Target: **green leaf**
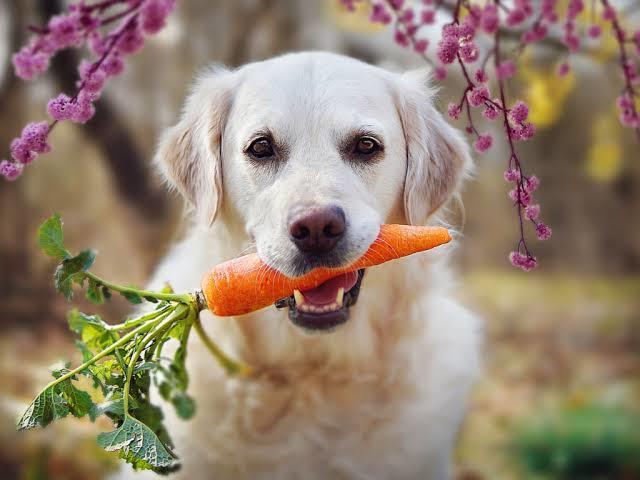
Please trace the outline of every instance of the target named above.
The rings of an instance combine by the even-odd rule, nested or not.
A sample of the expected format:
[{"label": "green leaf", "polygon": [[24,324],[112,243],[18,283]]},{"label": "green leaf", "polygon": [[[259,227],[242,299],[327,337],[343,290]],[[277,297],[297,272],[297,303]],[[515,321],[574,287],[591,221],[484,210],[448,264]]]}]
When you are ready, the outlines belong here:
[{"label": "green leaf", "polygon": [[45,221],[38,229],[38,244],[40,248],[45,254],[62,260],[71,257],[71,254],[64,248],[63,239],[62,221],[58,214],[55,214]]},{"label": "green leaf", "polygon": [[192,397],[187,394],[183,392],[179,392],[172,397],[171,401],[176,411],[177,415],[181,418],[185,420],[192,418],[195,413],[195,409],[196,407],[195,402]]},{"label": "green leaf", "polygon": [[157,468],[174,466],[176,462],[176,457],[160,440],[156,435],[148,426],[129,415],[126,415],[124,421],[120,427],[113,431],[99,434],[97,440],[99,445],[107,451],[115,451],[120,450],[125,456],[124,458],[138,468],[148,468],[148,466]]},{"label": "green leaf", "polygon": [[138,304],[142,303],[142,297],[139,295],[133,292],[121,292],[121,295],[127,299],[130,303],[134,304]]},{"label": "green leaf", "polygon": [[[70,379],[65,380],[47,388],[38,395],[19,419],[17,423],[18,430],[22,430],[46,426],[54,420],[66,417],[70,413],[77,417],[82,417],[88,414],[93,405],[90,395],[86,392],[75,387]],[[67,373],[67,369],[61,369],[53,372],[54,377],[58,378]]]},{"label": "green leaf", "polygon": [[[117,417],[121,418],[125,416],[124,409],[124,403],[123,398],[119,397],[120,398],[112,398],[98,404],[94,404],[93,408],[90,410],[89,415],[92,421],[101,415],[107,415],[111,417]],[[129,397],[129,407],[132,411],[139,407],[139,403],[133,397]],[[117,396],[121,394],[121,392],[117,392]]]},{"label": "green leaf", "polygon": [[89,278],[88,282],[88,286],[86,294],[86,298],[90,300],[93,304],[101,304],[105,302],[105,291],[109,292],[108,289],[98,282],[91,278]]},{"label": "green leaf", "polygon": [[90,250],[84,250],[75,257],[65,258],[58,266],[54,275],[56,289],[65,296],[67,300],[71,300],[73,295],[72,288],[73,281],[81,285],[85,277],[84,272],[90,268],[95,259],[95,252]]},{"label": "green leaf", "polygon": [[24,430],[39,427],[44,427],[56,419],[64,418],[69,412],[69,408],[65,400],[56,390],[53,385],[40,393],[32,402],[17,422],[17,426],[18,430]]},{"label": "green leaf", "polygon": [[120,337],[116,332],[109,330],[109,325],[105,322],[97,315],[88,315],[78,311],[77,309],[73,309],[68,316],[68,323],[71,330],[79,334],[83,343],[94,355],[100,351],[108,347]]},{"label": "green leaf", "polygon": [[66,401],[70,411],[75,417],[79,418],[88,414],[94,404],[88,392],[76,388],[70,380],[61,382],[57,387],[60,393]]}]

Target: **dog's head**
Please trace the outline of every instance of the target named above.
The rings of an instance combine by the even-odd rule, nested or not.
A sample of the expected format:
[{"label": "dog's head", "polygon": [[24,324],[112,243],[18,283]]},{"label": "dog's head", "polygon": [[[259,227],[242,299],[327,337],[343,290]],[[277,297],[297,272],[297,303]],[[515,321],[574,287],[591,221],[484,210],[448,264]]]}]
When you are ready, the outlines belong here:
[{"label": "dog's head", "polygon": [[[381,222],[422,224],[456,191],[470,160],[465,140],[434,109],[426,71],[398,75],[347,57],[322,53],[300,53],[251,64],[233,72],[219,67],[200,76],[187,102],[180,122],[163,136],[157,158],[168,180],[184,195],[202,221],[211,224],[220,215],[227,221],[240,220],[265,263],[290,276],[297,276],[319,266],[341,266],[361,256],[377,236]],[[348,319],[348,310],[357,298],[363,272],[340,276],[310,291],[299,292],[279,304],[289,308],[289,318],[306,329],[328,330]]]}]

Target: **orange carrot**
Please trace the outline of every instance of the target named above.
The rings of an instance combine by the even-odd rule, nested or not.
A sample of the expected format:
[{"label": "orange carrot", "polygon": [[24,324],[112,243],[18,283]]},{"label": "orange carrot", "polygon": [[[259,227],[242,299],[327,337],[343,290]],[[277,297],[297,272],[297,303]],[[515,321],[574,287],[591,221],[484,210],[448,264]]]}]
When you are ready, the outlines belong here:
[{"label": "orange carrot", "polygon": [[329,279],[344,273],[372,266],[430,249],[450,241],[450,234],[445,228],[386,224],[381,226],[379,235],[362,257],[346,267],[332,268],[317,268],[300,277],[288,277],[266,264],[255,253],[225,262],[215,267],[204,276],[202,288],[209,310],[219,316],[231,316],[245,314],[269,306],[279,299],[290,296],[294,290],[306,290],[316,287]]}]

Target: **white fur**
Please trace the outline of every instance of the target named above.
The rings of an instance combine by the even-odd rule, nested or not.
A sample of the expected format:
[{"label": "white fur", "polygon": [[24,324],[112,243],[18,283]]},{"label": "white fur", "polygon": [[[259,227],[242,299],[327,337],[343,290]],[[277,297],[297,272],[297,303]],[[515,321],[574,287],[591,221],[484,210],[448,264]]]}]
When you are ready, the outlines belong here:
[{"label": "white fur", "polygon": [[[349,322],[330,333],[309,335],[286,319],[286,312],[270,308],[238,318],[215,318],[207,312],[201,315],[208,331],[230,355],[243,360],[258,370],[258,379],[228,378],[194,335],[189,348],[190,391],[197,401],[197,416],[190,421],[179,421],[167,406],[168,424],[184,466],[176,479],[449,479],[451,453],[464,412],[467,395],[479,371],[480,321],[450,298],[446,253],[434,251],[369,269]],[[157,159],[172,185],[184,194],[200,219],[160,265],[151,286],[169,281],[177,291],[197,289],[205,270],[254,246],[269,263],[287,273],[296,250],[286,236],[287,210],[300,203],[337,203],[346,210],[348,256],[355,258],[369,246],[381,222],[426,222],[457,189],[470,162],[465,142],[435,111],[424,73],[400,76],[343,56],[321,53],[299,53],[252,64],[233,72],[219,69],[204,74],[196,86],[180,122],[163,137]],[[341,158],[335,145],[341,134],[366,125],[385,139],[384,159],[361,170]],[[278,168],[256,167],[241,152],[254,130],[269,127],[277,139],[288,145],[287,159]],[[120,475],[135,478],[153,475],[130,473],[128,469]]]}]

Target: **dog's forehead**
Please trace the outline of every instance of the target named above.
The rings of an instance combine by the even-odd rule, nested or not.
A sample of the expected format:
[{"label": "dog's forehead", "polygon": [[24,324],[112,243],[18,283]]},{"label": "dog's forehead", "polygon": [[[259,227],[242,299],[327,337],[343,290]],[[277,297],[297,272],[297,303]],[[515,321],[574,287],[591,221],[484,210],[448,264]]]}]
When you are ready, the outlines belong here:
[{"label": "dog's forehead", "polygon": [[340,128],[341,124],[346,128],[357,123],[369,123],[367,119],[385,119],[396,110],[390,86],[390,74],[380,69],[352,59],[327,55],[298,57],[294,55],[252,65],[244,71],[242,84],[235,94],[234,109],[241,114],[242,122],[249,129],[262,123],[267,126],[294,123],[301,128],[316,126],[326,120]]}]

